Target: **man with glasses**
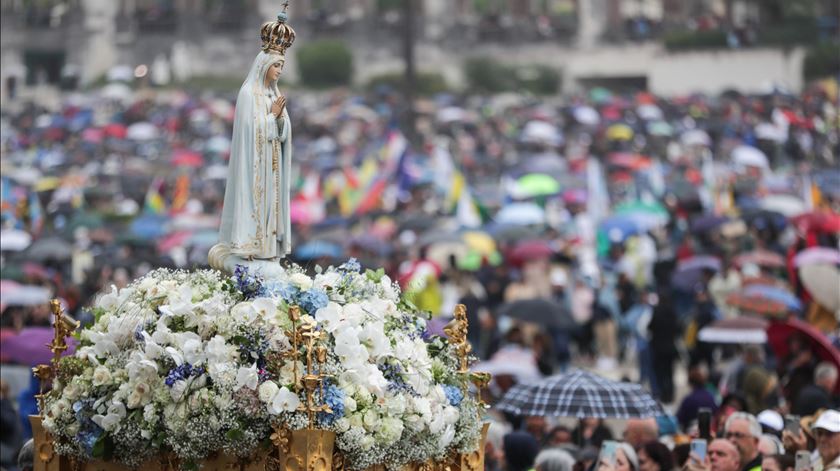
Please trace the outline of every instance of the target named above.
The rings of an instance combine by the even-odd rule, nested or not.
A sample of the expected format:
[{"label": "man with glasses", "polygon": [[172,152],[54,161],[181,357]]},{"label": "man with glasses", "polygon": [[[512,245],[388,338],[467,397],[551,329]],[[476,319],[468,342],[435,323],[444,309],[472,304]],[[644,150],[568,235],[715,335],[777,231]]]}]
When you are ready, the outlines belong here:
[{"label": "man with glasses", "polygon": [[816,448],[822,464],[823,471],[835,471],[840,470],[840,411],[830,409],[823,412],[814,423],[811,428],[814,437],[816,441]]},{"label": "man with glasses", "polygon": [[751,414],[743,412],[737,412],[730,415],[725,424],[724,433],[725,438],[734,443],[740,455],[741,471],[760,471],[763,458],[759,451],[759,441],[762,433],[762,429],[755,416]]}]

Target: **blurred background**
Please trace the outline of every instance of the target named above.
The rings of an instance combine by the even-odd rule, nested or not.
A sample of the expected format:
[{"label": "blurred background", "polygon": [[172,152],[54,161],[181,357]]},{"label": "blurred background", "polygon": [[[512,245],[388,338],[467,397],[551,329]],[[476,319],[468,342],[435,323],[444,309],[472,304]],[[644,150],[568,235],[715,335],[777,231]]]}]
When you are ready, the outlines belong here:
[{"label": "blurred background", "polygon": [[[294,128],[292,209],[293,261],[310,268],[355,258],[366,268],[384,268],[431,317],[429,332],[439,334],[458,302],[468,305],[471,341],[481,369],[495,374],[488,398],[495,403],[515,384],[583,366],[613,380],[639,383],[666,408],[654,438],[674,449],[695,432],[698,403],[713,408],[715,428],[733,411],[812,414],[820,407],[837,407],[838,323],[840,316],[840,118],[837,111],[840,70],[840,4],[833,0],[298,0],[289,5],[290,23],[298,33],[281,78]],[[217,240],[237,92],[259,47],[259,27],[283,9],[283,2],[251,0],[2,0],[0,54],[0,190],[0,345],[3,435],[1,465],[6,467],[29,432],[24,416],[33,411],[35,387],[29,367],[49,356],[43,345],[52,334],[47,300],[58,297],[69,314],[88,324],[96,294],[112,285],[122,288],[153,268],[205,268],[207,251]],[[494,460],[504,465],[504,433],[521,428],[539,446],[565,445],[582,465],[605,437],[621,435],[625,422],[517,416],[496,411]]]}]

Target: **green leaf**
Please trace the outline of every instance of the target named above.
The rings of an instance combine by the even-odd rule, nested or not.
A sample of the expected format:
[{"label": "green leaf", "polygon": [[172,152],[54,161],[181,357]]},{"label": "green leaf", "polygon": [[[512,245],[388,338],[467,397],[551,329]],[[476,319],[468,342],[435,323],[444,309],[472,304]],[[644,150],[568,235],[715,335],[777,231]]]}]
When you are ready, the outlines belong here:
[{"label": "green leaf", "polygon": [[384,268],[380,268],[375,271],[368,269],[366,271],[366,276],[369,280],[374,282],[378,284],[385,275]]},{"label": "green leaf", "polygon": [[233,441],[238,441],[242,439],[244,435],[243,431],[242,430],[237,428],[238,429],[232,429],[225,433],[227,439]]},{"label": "green leaf", "polygon": [[103,434],[97,439],[92,448],[92,457],[106,460],[110,460],[112,457],[114,449],[114,443],[112,437],[108,434]]}]

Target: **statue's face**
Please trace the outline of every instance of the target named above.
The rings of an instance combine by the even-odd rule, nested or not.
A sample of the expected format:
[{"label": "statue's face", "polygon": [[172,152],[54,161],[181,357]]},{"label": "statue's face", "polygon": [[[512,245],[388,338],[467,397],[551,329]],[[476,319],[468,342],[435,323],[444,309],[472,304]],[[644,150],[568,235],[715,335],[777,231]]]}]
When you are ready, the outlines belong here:
[{"label": "statue's face", "polygon": [[268,69],[266,73],[266,79],[270,82],[274,82],[278,80],[281,74],[284,65],[284,61],[280,60],[271,64]]}]

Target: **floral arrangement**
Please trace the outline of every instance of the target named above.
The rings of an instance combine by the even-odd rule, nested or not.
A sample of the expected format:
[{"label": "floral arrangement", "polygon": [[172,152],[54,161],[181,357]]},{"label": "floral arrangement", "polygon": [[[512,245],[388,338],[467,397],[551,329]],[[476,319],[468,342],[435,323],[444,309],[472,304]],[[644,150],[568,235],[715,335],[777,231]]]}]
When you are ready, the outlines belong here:
[{"label": "floral arrangement", "polygon": [[351,260],[338,267],[317,268],[313,278],[294,265],[279,278],[267,279],[240,266],[232,277],[213,270],[185,271],[155,270],[122,290],[113,289],[96,300],[94,325],[80,332],[80,347],[73,356],[63,358],[57,368],[53,391],[45,401],[43,427],[52,434],[57,453],[87,459],[113,459],[134,467],[160,453],[172,452],[187,469],[218,451],[246,458],[269,441],[275,426],[296,430],[309,427],[308,414],[299,407],[306,399],[301,380],[305,345],[292,345],[292,306],[300,307],[299,322],[322,334],[328,355],[318,371],[328,377],[315,399],[330,409],[316,414],[315,428],[336,431],[336,445],[349,469],[361,469],[383,463],[393,470],[411,462],[441,459],[453,452],[466,453],[476,449],[481,433],[480,403],[467,391],[455,349],[445,338],[426,335],[426,318],[409,302],[401,298],[399,287],[380,271],[361,272],[358,262]]}]

